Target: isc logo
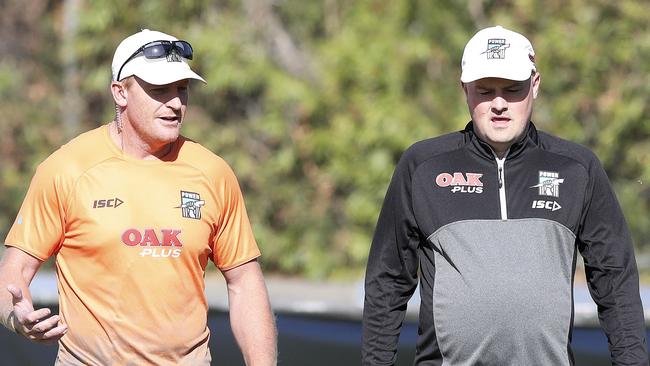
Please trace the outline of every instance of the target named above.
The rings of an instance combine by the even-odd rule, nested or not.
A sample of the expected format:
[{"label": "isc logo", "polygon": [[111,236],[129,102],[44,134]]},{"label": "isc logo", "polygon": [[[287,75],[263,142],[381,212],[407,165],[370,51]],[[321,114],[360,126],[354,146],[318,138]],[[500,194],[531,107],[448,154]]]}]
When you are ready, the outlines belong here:
[{"label": "isc logo", "polygon": [[556,211],[562,208],[558,203],[554,201],[538,200],[534,200],[532,203],[532,208],[539,209],[545,209],[547,210]]},{"label": "isc logo", "polygon": [[95,200],[93,203],[93,208],[103,208],[107,207],[112,208],[116,208],[125,202],[117,197],[112,199],[107,199]]}]

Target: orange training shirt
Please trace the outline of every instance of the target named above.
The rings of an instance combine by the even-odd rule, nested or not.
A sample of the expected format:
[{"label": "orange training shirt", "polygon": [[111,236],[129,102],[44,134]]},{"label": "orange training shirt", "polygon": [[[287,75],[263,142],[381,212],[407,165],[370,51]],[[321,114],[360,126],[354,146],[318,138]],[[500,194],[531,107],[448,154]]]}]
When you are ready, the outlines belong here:
[{"label": "orange training shirt", "polygon": [[16,247],[43,261],[55,254],[61,317],[70,329],[60,341],[56,365],[209,365],[211,359],[208,347],[207,302],[204,292],[204,275],[209,258],[223,271],[250,261],[260,255],[250,225],[237,179],[231,169],[222,159],[193,141],[180,137],[165,161],[137,160],[124,155],[109,137],[108,124],[81,135],[59,149],[39,165],[19,213],[5,241],[6,245]]}]

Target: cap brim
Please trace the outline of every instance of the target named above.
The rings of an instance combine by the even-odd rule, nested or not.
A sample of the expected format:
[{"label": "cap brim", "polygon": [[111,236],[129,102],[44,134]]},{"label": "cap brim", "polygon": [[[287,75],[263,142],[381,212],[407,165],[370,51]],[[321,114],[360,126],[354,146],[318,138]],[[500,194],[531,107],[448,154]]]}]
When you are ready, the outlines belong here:
[{"label": "cap brim", "polygon": [[121,78],[128,76],[134,75],[140,78],[149,84],[158,85],[163,85],[186,79],[194,79],[202,82],[207,83],[202,77],[190,69],[189,65],[185,61],[169,62],[164,58],[158,59],[147,59],[143,56],[130,61],[124,68]]},{"label": "cap brim", "polygon": [[516,69],[518,68],[507,67],[507,65],[501,65],[494,67],[489,67],[483,66],[479,68],[474,68],[473,72],[467,68],[461,72],[461,80],[464,84],[485,78],[498,78],[516,81],[521,81],[528,80],[531,76],[534,69],[528,68],[529,67]]}]

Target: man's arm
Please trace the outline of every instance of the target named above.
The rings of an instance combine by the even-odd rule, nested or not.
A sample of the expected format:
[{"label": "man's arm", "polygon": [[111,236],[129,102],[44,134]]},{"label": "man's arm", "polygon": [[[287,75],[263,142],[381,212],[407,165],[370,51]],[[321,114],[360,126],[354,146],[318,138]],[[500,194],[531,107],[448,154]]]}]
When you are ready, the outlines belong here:
[{"label": "man's arm", "polygon": [[34,310],[29,290],[29,286],[35,274],[42,264],[40,260],[14,247],[7,247],[0,263],[0,322],[9,329],[23,335],[33,341],[41,343],[52,343],[57,341],[67,333],[67,326],[60,323],[59,315],[51,315],[51,310],[46,308]]},{"label": "man's arm", "polygon": [[277,364],[277,334],[266,287],[261,269],[256,259],[223,272],[228,288],[230,320],[233,333],[242,351],[247,366],[272,366]]},{"label": "man's arm", "polygon": [[589,199],[583,215],[582,224],[578,237],[578,245],[584,259],[586,275],[591,296],[597,305],[600,322],[607,336],[613,365],[648,365],[648,359],[643,310],[639,292],[639,278],[631,238],[623,215],[605,172],[598,163],[591,167],[592,182],[589,188]]},{"label": "man's arm", "polygon": [[386,195],[377,223],[369,255],[365,279],[365,292],[363,316],[362,366],[394,365],[397,357],[397,345],[408,303],[418,283],[419,247],[421,239],[413,211],[411,185],[409,159],[403,157],[397,167]]}]

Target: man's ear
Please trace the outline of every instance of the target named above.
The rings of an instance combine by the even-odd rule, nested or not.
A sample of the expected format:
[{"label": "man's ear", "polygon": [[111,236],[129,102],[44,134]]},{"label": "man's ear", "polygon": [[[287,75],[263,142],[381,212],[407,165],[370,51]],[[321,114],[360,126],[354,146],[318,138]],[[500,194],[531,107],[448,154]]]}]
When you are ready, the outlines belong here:
[{"label": "man's ear", "polygon": [[531,80],[533,91],[533,98],[535,99],[537,97],[539,89],[539,87],[541,83],[541,74],[538,72],[536,72],[535,75],[532,76]]},{"label": "man's ear", "polygon": [[122,82],[113,81],[111,84],[111,93],[114,100],[115,104],[123,108],[127,106],[127,98],[128,92],[124,83]]}]

